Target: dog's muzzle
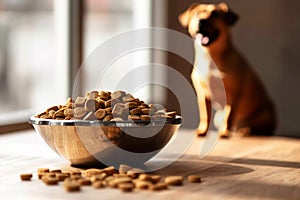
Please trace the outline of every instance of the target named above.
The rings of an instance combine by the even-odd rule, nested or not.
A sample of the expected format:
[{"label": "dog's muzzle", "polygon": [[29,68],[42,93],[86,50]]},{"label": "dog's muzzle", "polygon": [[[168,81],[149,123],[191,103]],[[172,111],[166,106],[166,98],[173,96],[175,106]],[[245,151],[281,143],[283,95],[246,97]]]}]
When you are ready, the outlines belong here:
[{"label": "dog's muzzle", "polygon": [[208,46],[209,45],[217,39],[220,33],[220,31],[216,28],[213,26],[212,22],[208,19],[200,19],[199,22],[198,32],[200,35],[201,44],[204,46]]}]

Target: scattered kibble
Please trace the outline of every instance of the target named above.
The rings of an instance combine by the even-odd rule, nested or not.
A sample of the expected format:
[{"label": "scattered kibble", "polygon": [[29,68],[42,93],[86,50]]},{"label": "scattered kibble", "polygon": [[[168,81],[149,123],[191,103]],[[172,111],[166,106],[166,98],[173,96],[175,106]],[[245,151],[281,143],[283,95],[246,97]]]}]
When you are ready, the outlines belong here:
[{"label": "scattered kibble", "polygon": [[201,176],[197,175],[189,175],[188,177],[188,181],[192,183],[200,183],[201,181]]},{"label": "scattered kibble", "polygon": [[28,173],[24,174],[21,174],[20,177],[22,181],[30,181],[32,177],[32,174]]},{"label": "scattered kibble", "polygon": [[[149,174],[145,173],[142,169],[134,168],[128,165],[120,165],[119,172],[112,166],[101,169],[92,168],[84,170],[72,171],[66,171],[59,169],[50,170],[47,168],[38,168],[37,173],[38,178],[48,186],[59,185],[63,184],[64,189],[68,192],[73,192],[80,191],[81,187],[90,186],[97,189],[108,187],[118,189],[124,192],[131,192],[135,190],[143,190],[160,191],[168,189],[168,186],[179,186],[183,185],[184,180],[184,176],[169,176],[163,179],[160,175]],[[201,182],[201,177],[198,175],[189,175],[187,178],[188,182]],[[24,174],[20,174],[21,180],[31,180],[33,174]]]},{"label": "scattered kibble", "polygon": [[168,185],[178,186],[183,184],[183,176],[170,176],[165,178],[165,183]]}]

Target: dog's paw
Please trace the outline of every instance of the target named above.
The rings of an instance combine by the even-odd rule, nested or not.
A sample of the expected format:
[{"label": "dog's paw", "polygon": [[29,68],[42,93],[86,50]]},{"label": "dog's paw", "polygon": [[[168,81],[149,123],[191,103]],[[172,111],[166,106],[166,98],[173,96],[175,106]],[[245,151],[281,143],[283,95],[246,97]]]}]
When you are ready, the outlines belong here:
[{"label": "dog's paw", "polygon": [[237,132],[238,135],[243,136],[249,136],[251,132],[251,129],[248,127],[242,127],[244,128],[239,128]]},{"label": "dog's paw", "polygon": [[204,126],[202,126],[200,124],[196,131],[197,135],[200,136],[206,136],[207,132],[207,126],[202,125]]},{"label": "dog's paw", "polygon": [[220,132],[219,134],[221,138],[227,138],[231,137],[231,133],[232,135],[231,131],[227,130]]}]

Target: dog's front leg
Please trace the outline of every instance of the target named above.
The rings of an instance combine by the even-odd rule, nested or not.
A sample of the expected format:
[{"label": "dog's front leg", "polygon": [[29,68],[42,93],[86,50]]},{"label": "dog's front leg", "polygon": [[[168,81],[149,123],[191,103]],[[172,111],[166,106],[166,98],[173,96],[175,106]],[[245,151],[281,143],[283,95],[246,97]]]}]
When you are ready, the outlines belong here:
[{"label": "dog's front leg", "polygon": [[211,115],[211,102],[208,98],[204,97],[200,97],[202,98],[198,98],[199,112],[200,117],[200,121],[199,125],[197,129],[197,135],[202,136],[206,135],[207,132],[209,127]]},{"label": "dog's front leg", "polygon": [[197,100],[199,112],[199,116],[200,120],[197,130],[197,135],[201,136],[202,135],[206,135],[210,123],[211,113],[211,103],[207,85],[204,79],[195,72],[191,74],[191,76],[193,83],[197,96]]},{"label": "dog's front leg", "polygon": [[225,106],[222,110],[218,110],[215,115],[214,120],[214,124],[219,130],[220,137],[226,138],[230,137],[231,134],[230,127],[231,118],[230,120],[231,108],[231,106],[229,105],[225,105]]}]

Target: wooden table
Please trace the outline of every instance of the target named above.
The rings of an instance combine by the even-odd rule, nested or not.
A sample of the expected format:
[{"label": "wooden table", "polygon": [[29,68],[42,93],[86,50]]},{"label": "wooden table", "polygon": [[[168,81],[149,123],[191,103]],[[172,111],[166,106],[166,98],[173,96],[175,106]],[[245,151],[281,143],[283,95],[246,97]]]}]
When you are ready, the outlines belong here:
[{"label": "wooden table", "polygon": [[[170,187],[168,190],[160,192],[140,191],[135,191],[131,193],[124,193],[118,190],[107,188],[97,190],[91,187],[83,187],[81,192],[72,194],[65,192],[62,186],[45,186],[41,181],[36,178],[35,170],[40,167],[48,167],[52,168],[63,167],[68,167],[68,163],[57,156],[33,130],[9,134],[0,135],[0,199],[71,199],[128,199],[132,200],[139,199],[185,199],[183,200],[209,199],[300,199],[300,139],[277,137],[233,137],[230,139],[220,139],[212,152],[208,156],[203,159],[199,159],[198,155],[199,151],[199,146],[203,139],[197,138],[185,154],[177,161],[155,173],[165,176],[170,175],[181,175],[186,176],[190,174],[200,174],[203,178],[203,182],[199,184],[185,182],[183,186],[179,187]],[[34,173],[34,177],[32,181],[28,182],[21,182],[19,178],[19,173],[29,172]],[[189,133],[192,130],[181,130]]]}]

